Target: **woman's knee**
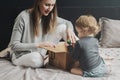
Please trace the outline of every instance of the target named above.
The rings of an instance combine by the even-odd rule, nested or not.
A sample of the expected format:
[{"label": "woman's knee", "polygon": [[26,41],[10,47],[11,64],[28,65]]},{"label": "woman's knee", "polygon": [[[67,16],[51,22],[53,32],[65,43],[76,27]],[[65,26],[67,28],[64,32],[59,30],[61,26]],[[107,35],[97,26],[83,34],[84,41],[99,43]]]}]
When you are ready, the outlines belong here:
[{"label": "woman's knee", "polygon": [[41,54],[37,52],[33,52],[22,56],[17,59],[13,60],[13,64],[16,65],[21,66],[32,67],[36,68],[37,67],[43,67],[44,64],[44,60]]},{"label": "woman's knee", "polygon": [[44,59],[41,54],[37,52],[33,52],[30,59],[32,60],[30,60],[32,64],[32,67],[43,67],[44,63]]}]

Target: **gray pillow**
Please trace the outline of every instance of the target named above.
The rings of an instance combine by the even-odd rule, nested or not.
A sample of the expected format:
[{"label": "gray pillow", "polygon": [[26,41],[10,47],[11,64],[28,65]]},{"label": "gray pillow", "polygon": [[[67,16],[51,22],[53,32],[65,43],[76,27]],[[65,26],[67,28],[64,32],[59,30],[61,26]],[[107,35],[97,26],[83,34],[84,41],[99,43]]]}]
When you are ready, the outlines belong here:
[{"label": "gray pillow", "polygon": [[120,20],[108,19],[110,18],[101,17],[99,20],[99,21],[101,28],[101,34],[100,43],[101,47],[105,47],[110,48],[111,47],[112,48],[116,48],[120,47]]}]

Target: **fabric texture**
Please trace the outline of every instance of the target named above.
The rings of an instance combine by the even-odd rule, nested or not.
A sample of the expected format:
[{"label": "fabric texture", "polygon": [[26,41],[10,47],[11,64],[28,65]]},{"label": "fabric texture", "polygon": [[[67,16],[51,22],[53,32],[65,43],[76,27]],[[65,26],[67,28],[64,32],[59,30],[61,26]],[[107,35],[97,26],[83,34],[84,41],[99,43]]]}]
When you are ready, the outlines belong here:
[{"label": "fabric texture", "polygon": [[[0,59],[0,80],[119,80],[120,78],[120,56],[119,51],[120,53],[120,48],[99,48],[99,52],[104,56],[105,52],[106,54],[106,55],[110,55],[107,57],[111,56],[115,57],[115,58],[108,60],[110,59],[105,59],[105,62],[110,70],[110,72],[107,76],[103,77],[95,78],[88,77],[84,77],[77,75],[72,74],[67,71],[61,70],[49,65],[49,66],[46,67],[48,68],[33,68],[27,67],[29,68],[19,66],[15,66],[9,61],[4,59]],[[109,52],[109,54],[107,54],[107,53]]]},{"label": "fabric texture", "polygon": [[100,45],[103,47],[116,48],[120,47],[120,37],[119,39],[120,33],[120,20],[116,20],[103,17],[102,16],[99,20],[99,21],[101,28],[101,32]]},{"label": "fabric texture", "polygon": [[89,37],[85,37],[79,38],[81,39],[77,41],[73,50],[72,57],[77,60],[79,61],[81,69],[85,71],[91,72],[90,71],[98,66],[99,66],[100,62],[101,64],[102,59],[99,54],[98,52],[98,48],[99,44],[98,46],[98,40],[96,38],[88,36]]},{"label": "fabric texture", "polygon": [[90,71],[91,72],[83,71],[83,76],[86,77],[101,77],[106,76],[108,71],[107,70],[106,64],[104,62],[103,60],[99,65],[100,66],[98,66]]},{"label": "fabric texture", "polygon": [[[57,24],[56,28],[53,32],[45,34],[46,35],[42,36],[42,31],[40,31],[40,35],[39,36],[34,38],[34,34],[32,26],[33,28],[33,26],[31,22],[30,12],[27,10],[23,10],[17,17],[15,21],[14,27],[12,33],[11,40],[9,46],[10,48],[11,46],[11,53],[15,53],[17,57],[22,56],[20,55],[26,54],[32,52],[38,52],[43,56],[45,56],[47,51],[47,50],[40,48],[38,48],[35,46],[41,42],[45,41],[49,41],[54,43],[56,44],[62,39],[67,40],[66,31],[68,27],[72,28],[73,30],[73,27],[70,21],[63,19],[59,17],[57,17]],[[40,26],[40,30],[42,30],[42,26]]]},{"label": "fabric texture", "polygon": [[12,57],[13,55],[12,60],[13,64],[20,66],[29,67],[37,68],[35,67],[39,68],[37,67],[43,67],[44,65],[44,60],[42,56],[37,52],[31,52],[31,53],[23,55],[20,57],[16,59],[15,57],[16,57],[13,53]]}]

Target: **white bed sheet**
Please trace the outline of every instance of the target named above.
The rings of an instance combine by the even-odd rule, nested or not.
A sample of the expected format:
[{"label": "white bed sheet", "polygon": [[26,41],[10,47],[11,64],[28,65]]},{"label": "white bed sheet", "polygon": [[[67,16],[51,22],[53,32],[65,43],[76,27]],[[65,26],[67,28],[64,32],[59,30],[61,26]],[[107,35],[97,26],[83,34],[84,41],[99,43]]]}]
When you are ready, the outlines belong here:
[{"label": "white bed sheet", "polygon": [[4,59],[0,59],[0,80],[120,80],[120,68],[119,70],[120,66],[120,48],[99,48],[100,55],[104,58],[105,62],[109,68],[111,72],[110,73],[108,76],[104,77],[97,78],[83,77],[69,73],[69,72],[58,69],[52,68],[54,67],[42,68],[38,68],[34,69],[32,68],[28,68],[17,66],[11,65],[13,64],[9,61]]}]

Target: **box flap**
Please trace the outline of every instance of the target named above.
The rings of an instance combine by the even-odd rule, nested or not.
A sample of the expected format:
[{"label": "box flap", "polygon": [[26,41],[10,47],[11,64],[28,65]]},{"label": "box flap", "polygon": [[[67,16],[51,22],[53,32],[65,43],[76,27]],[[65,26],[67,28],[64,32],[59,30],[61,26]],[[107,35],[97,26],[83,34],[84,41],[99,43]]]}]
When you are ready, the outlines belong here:
[{"label": "box flap", "polygon": [[65,42],[59,42],[56,46],[55,48],[51,47],[42,47],[45,49],[51,51],[55,53],[66,53],[67,51],[67,47],[65,46]]}]

